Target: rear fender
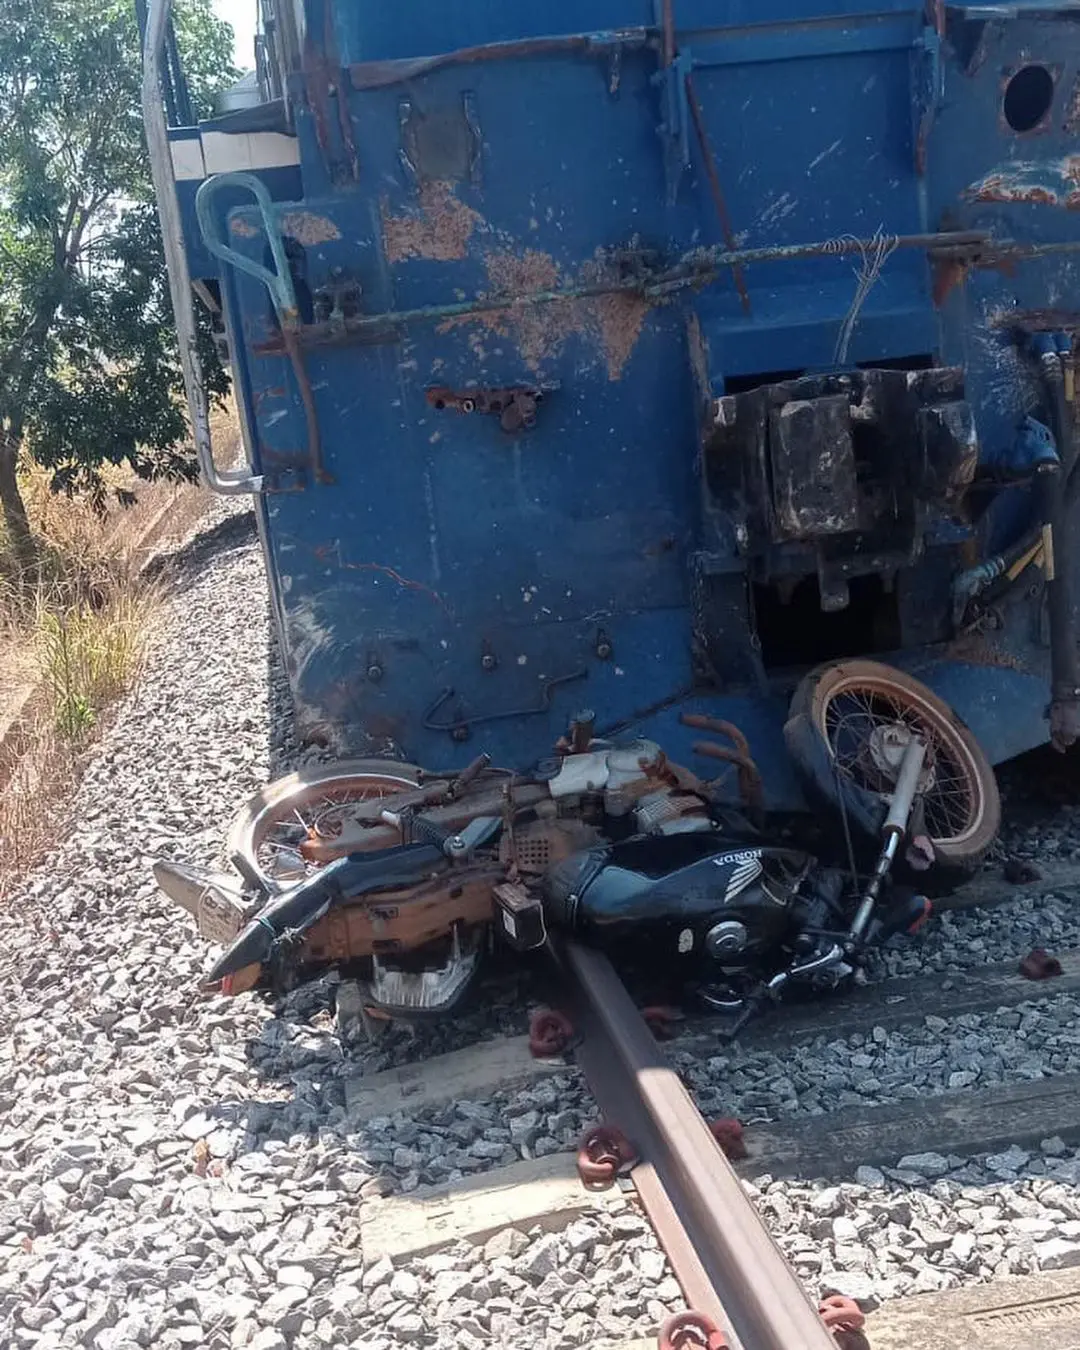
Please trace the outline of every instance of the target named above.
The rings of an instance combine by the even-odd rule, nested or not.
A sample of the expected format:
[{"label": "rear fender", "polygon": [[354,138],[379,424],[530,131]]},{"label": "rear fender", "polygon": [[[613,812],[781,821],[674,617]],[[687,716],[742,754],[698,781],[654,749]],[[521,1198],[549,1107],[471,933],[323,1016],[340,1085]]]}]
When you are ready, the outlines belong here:
[{"label": "rear fender", "polygon": [[254,907],[252,897],[238,886],[233,876],[190,864],[160,859],[153,864],[153,873],[159,887],[170,900],[195,918],[201,934],[212,942],[230,943],[241,930]]}]

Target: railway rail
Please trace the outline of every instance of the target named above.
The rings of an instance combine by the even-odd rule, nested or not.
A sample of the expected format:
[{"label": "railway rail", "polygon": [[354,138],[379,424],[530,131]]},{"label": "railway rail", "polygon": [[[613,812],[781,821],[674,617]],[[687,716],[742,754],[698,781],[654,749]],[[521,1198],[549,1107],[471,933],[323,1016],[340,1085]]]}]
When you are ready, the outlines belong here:
[{"label": "railway rail", "polygon": [[[747,1158],[730,1162],[693,1098],[691,1065],[717,1052],[716,1022],[687,1018],[672,1043],[663,1047],[604,955],[568,940],[553,950],[559,1016],[539,1031],[555,1033],[543,1050],[563,1050],[581,1072],[602,1126],[587,1132],[577,1164],[591,1184],[628,1179],[682,1290],[688,1311],[657,1330],[660,1350],[804,1350],[865,1347],[862,1312],[854,1301],[840,1297],[818,1308],[770,1232],[741,1178],[763,1172],[809,1179],[844,1176],[863,1164],[894,1168],[904,1156],[931,1153],[964,1157],[1054,1137],[1080,1138],[1080,1073],[953,1092],[903,1102],[754,1122],[746,1132]],[[739,1040],[745,1048],[796,1047],[821,1036],[832,1040],[874,1028],[897,1030],[939,1014],[953,1018],[1080,993],[1080,950],[1057,953],[1056,975],[1036,983],[1013,961],[971,968],[951,980],[935,974],[882,979],[842,996],[780,1011],[748,1027]],[[403,1086],[399,1104],[415,1114],[447,1094],[467,1093],[470,1081],[488,1098],[525,1077],[546,1072],[535,1037],[499,1041],[358,1080],[354,1113],[393,1112],[395,1080]],[[957,902],[1005,903],[1018,891],[991,878]],[[1053,874],[1058,890],[1080,889],[1076,869],[1064,866]],[[475,1217],[446,1230],[451,1237],[485,1231]],[[384,1206],[416,1204],[411,1197],[381,1201]],[[494,1189],[500,1184],[497,1168],[486,1175]]]},{"label": "railway rail", "polygon": [[[639,1157],[630,1176],[692,1311],[683,1320],[677,1316],[660,1334],[661,1350],[707,1344],[710,1350],[834,1350],[835,1342],[742,1188],[724,1153],[669,1063],[665,1061],[647,1024],[605,955],[568,940],[557,953],[584,1034],[576,1056],[606,1119],[621,1121]],[[853,1304],[846,1312],[845,1328],[857,1329],[863,1319]]]}]

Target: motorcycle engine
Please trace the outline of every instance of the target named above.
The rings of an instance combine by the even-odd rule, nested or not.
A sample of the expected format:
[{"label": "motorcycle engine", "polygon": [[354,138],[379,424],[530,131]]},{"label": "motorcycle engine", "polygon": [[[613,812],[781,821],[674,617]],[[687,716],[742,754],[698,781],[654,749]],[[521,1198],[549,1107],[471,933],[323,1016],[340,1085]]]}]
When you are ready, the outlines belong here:
[{"label": "motorcycle engine", "polygon": [[594,847],[564,860],[549,871],[544,882],[544,910],[550,925],[572,931],[604,947],[645,944],[657,956],[688,959],[712,969],[738,969],[767,960],[791,935],[794,903],[814,861],[806,854],[779,846],[739,844],[713,830],[633,837],[614,844]]},{"label": "motorcycle engine", "polygon": [[592,748],[580,754],[564,756],[547,785],[553,799],[571,809],[590,799],[596,801],[609,825],[624,821],[636,834],[679,834],[712,828],[707,803],[696,793],[675,788],[663,750],[653,741],[635,741],[617,748],[595,740]]}]

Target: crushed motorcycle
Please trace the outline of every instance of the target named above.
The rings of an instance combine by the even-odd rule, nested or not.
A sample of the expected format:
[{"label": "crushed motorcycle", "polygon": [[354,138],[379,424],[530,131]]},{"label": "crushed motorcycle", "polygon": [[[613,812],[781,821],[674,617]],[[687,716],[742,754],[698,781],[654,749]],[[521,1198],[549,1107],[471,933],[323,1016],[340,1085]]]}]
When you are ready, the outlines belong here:
[{"label": "crushed motorcycle", "polygon": [[[920,682],[880,663],[853,660],[811,672],[796,692],[785,733],[790,756],[834,844],[816,852],[794,844],[762,816],[760,780],[741,733],[731,724],[686,712],[684,724],[726,739],[696,743],[694,752],[725,764],[728,771],[710,782],[673,763],[652,740],[611,741],[595,736],[593,714],[580,714],[549,760],[522,774],[495,766],[482,754],[461,772],[442,774],[386,759],[344,761],[305,769],[273,782],[248,803],[230,830],[227,847],[235,877],[161,859],[153,869],[162,891],[196,918],[200,934],[220,947],[202,986],[232,995],[256,988],[283,990],[335,967],[361,983],[368,1012],[376,1018],[409,1020],[446,1014],[462,1001],[495,944],[524,953],[564,934],[667,970],[699,1005],[724,1013],[728,1035],[792,990],[833,990],[859,978],[873,949],[895,933],[917,931],[931,914],[930,891],[950,886],[976,868],[996,835],[1001,813],[993,773],[966,726]],[[733,774],[739,803],[730,802]]]}]

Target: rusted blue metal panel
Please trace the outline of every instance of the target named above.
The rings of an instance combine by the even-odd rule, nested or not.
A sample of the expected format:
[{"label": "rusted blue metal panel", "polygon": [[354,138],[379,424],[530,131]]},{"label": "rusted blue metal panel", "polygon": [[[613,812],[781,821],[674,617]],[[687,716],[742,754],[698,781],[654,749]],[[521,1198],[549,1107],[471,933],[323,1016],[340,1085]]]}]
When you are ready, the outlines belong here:
[{"label": "rusted blue metal panel", "polygon": [[[301,726],[341,751],[389,751],[423,763],[463,763],[480,748],[520,765],[546,753],[577,707],[594,707],[600,726],[632,726],[686,758],[690,740],[676,713],[691,706],[743,725],[775,802],[794,800],[779,729],[797,671],[827,656],[883,653],[946,695],[998,760],[1047,739],[1048,645],[1039,568],[990,609],[957,611],[956,577],[1022,537],[1032,517],[1024,461],[1015,451],[1026,414],[1047,415],[1032,332],[1072,333],[1080,319],[1076,287],[1080,240],[1080,31],[1070,6],[783,0],[484,4],[308,0],[278,131],[251,135],[247,154],[276,201],[268,214],[241,193],[217,199],[217,224],[236,253],[267,267],[274,232],[284,237],[300,319],[292,335],[259,278],[208,259],[192,221],[191,265],[218,284],[257,469],[268,569]],[[296,168],[258,164],[262,134],[294,137]]]}]

